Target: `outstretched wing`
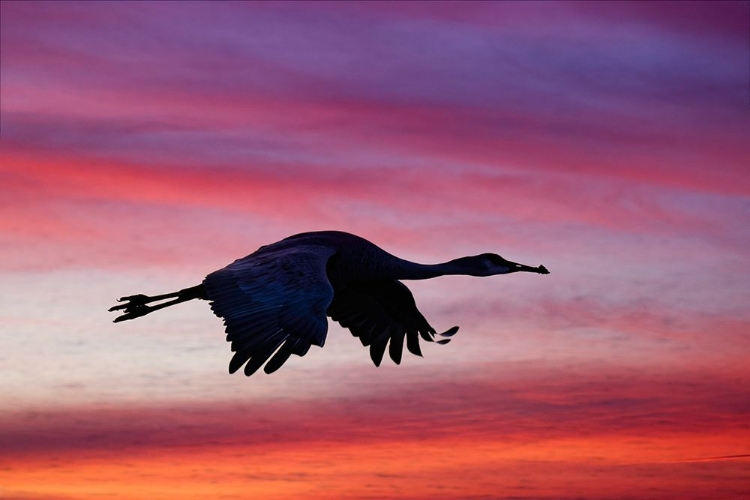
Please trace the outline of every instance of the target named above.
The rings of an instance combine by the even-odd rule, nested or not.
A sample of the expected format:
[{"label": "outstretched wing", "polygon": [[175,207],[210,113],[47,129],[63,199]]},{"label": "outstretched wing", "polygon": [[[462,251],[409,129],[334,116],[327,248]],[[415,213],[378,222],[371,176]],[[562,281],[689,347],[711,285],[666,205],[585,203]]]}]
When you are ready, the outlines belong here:
[{"label": "outstretched wing", "polygon": [[[389,340],[389,355],[396,364],[400,364],[405,338],[408,351],[422,357],[419,341],[420,335],[425,341],[434,342],[436,332],[418,310],[412,295],[408,288],[401,282],[393,280],[351,285],[336,291],[328,310],[328,315],[344,327],[349,329],[354,336],[359,338],[364,346],[370,346],[370,356],[376,366],[380,365]],[[458,331],[457,326],[439,335],[450,337]],[[442,345],[449,342],[449,337],[436,341]]]},{"label": "outstretched wing", "polygon": [[307,245],[290,248],[264,247],[252,254],[208,275],[203,282],[214,313],[225,320],[227,338],[235,354],[229,365],[229,372],[233,373],[246,363],[244,373],[249,377],[268,361],[263,370],[270,374],[283,365],[291,354],[304,356],[312,344],[323,347],[327,332],[326,311],[333,297],[333,290],[326,273],[326,264],[335,251],[325,246]]}]

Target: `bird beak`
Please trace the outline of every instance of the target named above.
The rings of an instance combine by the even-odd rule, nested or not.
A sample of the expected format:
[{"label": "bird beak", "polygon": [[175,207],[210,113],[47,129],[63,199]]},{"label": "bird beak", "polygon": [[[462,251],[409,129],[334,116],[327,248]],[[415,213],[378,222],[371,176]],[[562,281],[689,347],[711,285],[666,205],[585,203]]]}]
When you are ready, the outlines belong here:
[{"label": "bird beak", "polygon": [[528,266],[521,264],[509,262],[510,266],[510,272],[520,272],[518,271],[527,272],[531,272],[541,274],[549,274],[549,271],[542,265],[535,267]]}]

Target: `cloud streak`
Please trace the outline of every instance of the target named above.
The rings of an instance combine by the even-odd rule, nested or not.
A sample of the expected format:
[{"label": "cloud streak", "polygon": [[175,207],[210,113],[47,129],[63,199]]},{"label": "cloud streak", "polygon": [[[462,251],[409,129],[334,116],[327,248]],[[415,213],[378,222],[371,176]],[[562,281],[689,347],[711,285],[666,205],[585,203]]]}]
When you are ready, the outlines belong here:
[{"label": "cloud streak", "polygon": [[[0,496],[11,498],[332,498],[728,498],[741,496],[747,489],[748,394],[748,231],[747,2],[396,3],[206,3],[154,3],[1,2],[0,276],[8,295],[0,304],[3,344],[0,361],[11,367],[0,384],[0,399],[14,403],[0,412]],[[107,322],[105,298],[179,287],[267,243],[300,231],[338,229],[358,233],[403,258],[431,263],[489,251],[553,271],[549,276],[457,277],[409,283],[421,309],[433,324],[462,325],[455,342],[397,366],[372,367],[354,339],[334,326],[325,352],[311,353],[268,379],[226,378],[220,323],[196,305],[116,328]]]},{"label": "cloud streak", "polygon": [[[575,370],[562,379],[549,367],[536,366],[515,372],[511,366],[492,372],[494,380],[480,379],[415,384],[395,394],[370,379],[358,396],[303,403],[296,401],[216,402],[145,407],[72,408],[67,411],[22,412],[2,419],[4,474],[21,466],[49,479],[51,484],[81,488],[81,481],[96,484],[122,476],[130,464],[166,479],[160,486],[175,491],[173,480],[192,468],[197,489],[205,478],[216,478],[218,472],[242,475],[241,485],[284,498],[321,484],[346,496],[364,487],[373,495],[394,491],[397,498],[415,498],[440,492],[440,499],[492,494],[518,487],[517,481],[542,481],[553,486],[551,490],[529,484],[537,496],[555,496],[555,487],[586,494],[607,484],[612,495],[635,494],[649,487],[656,498],[666,498],[671,494],[707,494],[720,479],[723,493],[739,493],[742,465],[707,470],[693,493],[672,484],[647,478],[641,486],[620,482],[620,477],[645,476],[661,469],[666,477],[686,479],[695,469],[688,461],[697,454],[725,457],[748,456],[736,437],[745,434],[749,407],[742,401],[747,389],[743,384],[705,374],[634,375],[626,372]],[[213,487],[233,498],[239,486],[229,479]],[[144,476],[145,491],[154,493],[152,480]],[[80,479],[61,479],[59,469]],[[464,469],[463,480],[447,471]],[[415,488],[416,496],[404,493],[403,488]],[[19,469],[16,477],[22,481],[26,474]],[[129,499],[127,487],[119,493]],[[488,476],[492,469],[504,473]],[[103,476],[92,476],[94,468]]]},{"label": "cloud streak", "polygon": [[[526,19],[512,36],[452,23],[405,25],[393,18],[349,16],[346,29],[340,12],[323,10],[225,7],[207,13],[225,22],[222,31],[204,30],[194,40],[193,16],[207,14],[205,4],[191,5],[160,38],[141,36],[155,21],[145,14],[122,7],[97,7],[67,28],[35,17],[34,7],[13,5],[16,15],[27,16],[34,29],[9,29],[4,42],[10,62],[6,64],[5,139],[33,148],[71,148],[82,153],[127,157],[135,152],[169,162],[217,162],[236,164],[284,150],[312,162],[339,150],[388,150],[436,161],[539,169],[542,174],[559,171],[629,179],[692,189],[748,194],[740,174],[748,151],[744,139],[746,122],[739,110],[746,76],[736,70],[744,62],[745,40],[741,37],[718,37],[712,30],[679,45],[671,32],[629,30],[606,14],[599,17],[601,24],[581,25],[581,30],[549,33],[559,44],[553,53],[538,33],[537,10],[510,7],[511,17]],[[102,44],[86,44],[120,16],[130,20],[119,35]],[[422,58],[428,47],[443,46],[441,59]],[[570,21],[580,13],[556,6],[551,9]],[[706,101],[714,87],[719,100],[734,91],[735,101]],[[724,168],[708,172],[701,166],[720,162]],[[221,77],[229,67],[238,69],[231,80]],[[204,67],[199,81],[185,77]],[[54,88],[43,83],[53,76],[58,77]],[[165,68],[160,62],[168,56],[175,63]],[[501,7],[492,17],[502,19],[507,15]],[[60,119],[70,122],[61,137]],[[715,21],[731,24],[731,13]],[[607,32],[613,39],[599,43]]]},{"label": "cloud streak", "polygon": [[[302,449],[316,448],[311,443],[354,441],[364,447],[386,442],[462,439],[473,441],[520,443],[538,440],[570,440],[607,436],[652,439],[668,436],[672,438],[743,432],[750,408],[742,396],[748,387],[733,374],[658,372],[637,374],[595,366],[569,368],[564,379],[555,376],[555,368],[537,363],[510,363],[498,368],[484,362],[473,375],[461,379],[414,382],[394,393],[374,380],[355,376],[351,381],[361,389],[347,397],[331,397],[316,401],[262,399],[251,402],[217,401],[151,406],[74,407],[63,411],[42,409],[6,414],[2,420],[3,460],[74,450],[117,450],[126,455],[137,449],[231,445],[260,448],[293,446]],[[743,452],[743,446],[736,444],[727,452]]]}]

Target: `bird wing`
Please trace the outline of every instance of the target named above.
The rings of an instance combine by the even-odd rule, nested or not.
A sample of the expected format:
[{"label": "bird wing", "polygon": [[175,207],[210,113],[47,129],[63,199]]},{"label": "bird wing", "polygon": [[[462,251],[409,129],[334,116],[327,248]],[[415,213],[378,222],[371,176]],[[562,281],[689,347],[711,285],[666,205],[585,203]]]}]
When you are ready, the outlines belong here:
[{"label": "bird wing", "polygon": [[[359,338],[364,346],[370,346],[370,356],[376,366],[380,365],[387,345],[390,340],[389,355],[396,364],[400,364],[405,338],[408,351],[422,357],[419,341],[419,337],[429,342],[434,342],[436,331],[426,320],[417,308],[412,294],[404,284],[396,280],[389,281],[369,282],[362,284],[353,284],[336,291],[328,310],[328,315],[344,327],[349,329],[354,336]],[[450,337],[458,331],[457,326],[439,335]],[[443,345],[451,339],[446,338],[436,341]]]},{"label": "bird wing", "polygon": [[312,344],[323,347],[327,332],[326,312],[334,294],[326,273],[327,260],[336,252],[332,248],[316,245],[304,245],[277,249],[265,247],[254,253],[208,275],[203,282],[213,312],[225,321],[227,337],[235,354],[229,364],[229,372],[233,373],[246,363],[244,371],[248,377],[267,361],[263,371],[273,373],[293,354],[304,356]]}]

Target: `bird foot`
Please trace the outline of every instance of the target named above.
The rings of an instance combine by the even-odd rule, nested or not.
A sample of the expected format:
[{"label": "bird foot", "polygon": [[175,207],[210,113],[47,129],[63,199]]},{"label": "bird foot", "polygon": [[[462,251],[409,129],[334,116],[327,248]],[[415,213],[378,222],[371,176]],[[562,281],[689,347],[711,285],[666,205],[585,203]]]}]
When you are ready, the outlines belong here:
[{"label": "bird foot", "polygon": [[113,306],[108,310],[111,312],[121,310],[126,314],[117,317],[113,322],[118,322],[136,318],[148,314],[153,309],[146,305],[146,303],[152,301],[151,297],[141,294],[119,298],[117,302],[126,302],[126,303]]},{"label": "bird foot", "polygon": [[135,295],[122,297],[117,300],[119,302],[123,302],[127,301],[129,303],[115,306],[109,310],[111,311],[124,308],[134,304],[145,304],[151,301],[152,298],[143,294],[139,294]]}]

